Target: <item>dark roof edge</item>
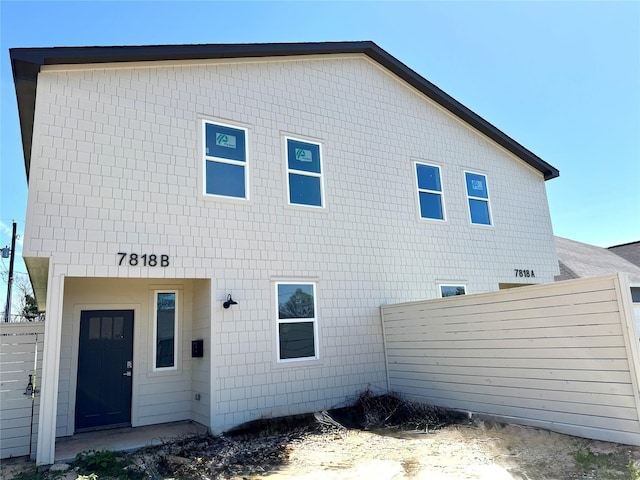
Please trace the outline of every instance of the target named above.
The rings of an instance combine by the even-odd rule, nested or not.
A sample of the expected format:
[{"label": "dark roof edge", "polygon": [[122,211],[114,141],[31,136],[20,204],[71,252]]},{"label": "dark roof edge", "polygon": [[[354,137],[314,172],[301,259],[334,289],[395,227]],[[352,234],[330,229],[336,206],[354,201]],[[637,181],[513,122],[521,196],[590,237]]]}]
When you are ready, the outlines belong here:
[{"label": "dark roof edge", "polygon": [[625,246],[632,245],[640,243],[640,240],[636,240],[638,241],[634,241],[621,244],[613,245],[605,248],[609,249],[612,249]]},{"label": "dark roof edge", "polygon": [[348,42],[237,44],[167,45],[141,46],[77,47],[21,48],[9,49],[18,103],[27,178],[29,173],[37,80],[37,75],[43,65],[65,65],[111,63],[145,61],[218,59],[233,58],[252,58],[286,56],[360,53],[365,54],[465,122],[503,147],[543,174],[545,181],[559,176],[559,171],[417,73],[371,41]]}]

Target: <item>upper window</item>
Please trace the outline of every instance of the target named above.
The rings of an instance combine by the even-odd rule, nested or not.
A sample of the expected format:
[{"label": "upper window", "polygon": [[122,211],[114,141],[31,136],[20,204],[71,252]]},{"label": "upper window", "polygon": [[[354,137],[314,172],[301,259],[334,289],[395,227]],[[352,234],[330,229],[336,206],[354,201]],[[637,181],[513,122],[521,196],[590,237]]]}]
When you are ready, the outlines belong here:
[{"label": "upper window", "polygon": [[440,296],[444,298],[445,297],[464,295],[466,294],[466,289],[465,285],[451,285],[439,284],[440,292]]},{"label": "upper window", "polygon": [[174,291],[157,291],[154,296],[155,300],[154,317],[154,369],[175,369],[177,365],[176,363],[177,343],[177,293]]},{"label": "upper window", "polygon": [[277,305],[277,325],[278,361],[305,360],[318,358],[317,345],[317,324],[315,298],[315,283],[276,283]]},{"label": "upper window", "polygon": [[204,194],[226,197],[248,199],[247,186],[248,173],[246,140],[247,134],[246,129],[218,124],[204,121]]},{"label": "upper window", "polygon": [[289,204],[323,207],[321,153],[320,145],[318,144],[286,138],[288,187],[289,199]]},{"label": "upper window", "polygon": [[416,174],[419,202],[420,212],[421,218],[440,220],[444,220],[444,209],[442,189],[440,173],[440,167],[426,164],[416,163]]},{"label": "upper window", "polygon": [[486,176],[481,174],[465,172],[466,184],[469,207],[471,222],[472,224],[487,225],[491,225],[491,219],[489,203],[489,197]]}]

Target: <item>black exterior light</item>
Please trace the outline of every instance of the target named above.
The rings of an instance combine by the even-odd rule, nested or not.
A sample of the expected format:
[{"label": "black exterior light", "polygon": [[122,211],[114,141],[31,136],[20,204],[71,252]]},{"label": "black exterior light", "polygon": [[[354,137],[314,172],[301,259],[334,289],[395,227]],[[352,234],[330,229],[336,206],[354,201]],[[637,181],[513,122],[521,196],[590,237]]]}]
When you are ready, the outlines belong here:
[{"label": "black exterior light", "polygon": [[223,306],[226,310],[227,309],[232,305],[237,305],[237,302],[236,302],[232,299],[231,294],[228,294],[227,299],[223,304]]}]

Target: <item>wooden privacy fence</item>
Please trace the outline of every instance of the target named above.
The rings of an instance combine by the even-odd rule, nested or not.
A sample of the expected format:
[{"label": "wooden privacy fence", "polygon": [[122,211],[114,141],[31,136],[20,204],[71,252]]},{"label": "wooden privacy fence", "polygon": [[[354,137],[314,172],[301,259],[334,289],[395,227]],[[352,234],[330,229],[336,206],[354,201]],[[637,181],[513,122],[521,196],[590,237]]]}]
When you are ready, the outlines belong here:
[{"label": "wooden privacy fence", "polygon": [[629,286],[625,277],[613,275],[547,284],[489,293],[385,306],[381,307],[386,349],[389,387],[409,400],[497,417],[510,421],[594,439],[640,445],[640,400],[638,388],[638,336],[634,325]]},{"label": "wooden privacy fence", "polygon": [[29,375],[31,375],[32,387],[35,379],[35,388],[38,393],[43,354],[44,322],[36,323],[0,323],[0,459],[19,456],[34,455],[36,450],[37,438],[39,403],[39,394],[31,395],[27,390],[29,382]]}]

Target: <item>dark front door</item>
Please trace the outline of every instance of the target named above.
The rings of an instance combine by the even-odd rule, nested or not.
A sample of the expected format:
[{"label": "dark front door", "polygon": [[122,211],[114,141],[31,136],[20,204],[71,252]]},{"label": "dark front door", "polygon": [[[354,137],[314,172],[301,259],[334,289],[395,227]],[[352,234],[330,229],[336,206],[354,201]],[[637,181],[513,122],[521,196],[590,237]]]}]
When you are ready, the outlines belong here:
[{"label": "dark front door", "polygon": [[131,409],[133,345],[133,310],[122,311],[81,311],[78,368],[75,419],[75,430],[80,431],[100,428],[131,425]]}]

